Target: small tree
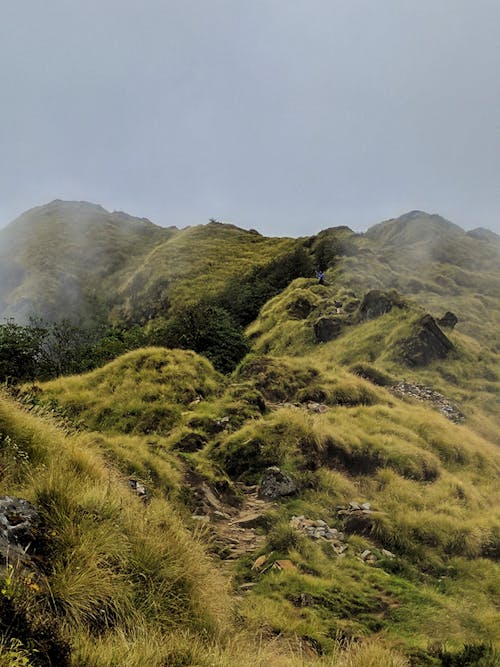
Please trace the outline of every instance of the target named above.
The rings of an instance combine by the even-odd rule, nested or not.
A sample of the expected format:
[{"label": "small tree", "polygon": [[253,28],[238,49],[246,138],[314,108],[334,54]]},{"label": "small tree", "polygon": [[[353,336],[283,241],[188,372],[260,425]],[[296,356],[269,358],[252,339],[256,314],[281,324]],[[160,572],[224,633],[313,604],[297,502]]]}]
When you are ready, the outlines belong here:
[{"label": "small tree", "polygon": [[205,356],[213,363],[215,368],[223,373],[227,373],[233,370],[249,349],[248,343],[242,329],[236,324],[227,311],[220,307],[205,303],[189,304],[180,309],[164,324],[151,331],[150,343],[193,350]]},{"label": "small tree", "polygon": [[26,326],[17,324],[13,319],[8,319],[0,328],[0,382],[11,382],[33,380],[36,376],[39,354],[48,330],[40,326]]}]

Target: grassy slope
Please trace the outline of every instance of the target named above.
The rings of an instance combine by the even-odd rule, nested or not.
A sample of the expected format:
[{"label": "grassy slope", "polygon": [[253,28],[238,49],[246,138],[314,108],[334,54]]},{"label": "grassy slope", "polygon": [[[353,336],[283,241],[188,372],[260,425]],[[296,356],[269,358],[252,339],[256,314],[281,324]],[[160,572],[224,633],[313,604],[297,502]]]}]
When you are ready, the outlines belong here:
[{"label": "grassy slope", "polygon": [[249,232],[227,224],[216,223],[178,230],[174,228],[161,228],[146,220],[119,213],[109,213],[99,206],[83,202],[55,202],[28,211],[0,232],[0,314],[21,319],[32,314],[41,315],[49,319],[92,315],[98,303],[112,307],[112,319],[116,322],[147,321],[153,316],[165,315],[170,306],[191,301],[222,291],[233,276],[249,273],[254,267],[263,265],[293,249],[296,243],[293,239],[266,238],[255,232]]},{"label": "grassy slope", "polygon": [[[246,595],[235,600],[240,626],[251,635],[282,638],[258,648],[241,638],[230,645],[219,642],[214,616],[225,632],[233,632],[227,615],[230,604],[203,620],[190,608],[179,650],[199,651],[186,659],[202,664],[302,664],[305,650],[309,664],[370,665],[367,654],[355,661],[355,651],[372,651],[375,665],[404,664],[404,660],[387,656],[381,640],[412,656],[413,665],[442,664],[427,650],[434,642],[444,642],[455,651],[466,642],[500,642],[498,625],[500,525],[498,425],[499,365],[497,341],[498,296],[488,286],[499,279],[495,256],[462,232],[425,217],[419,256],[429,256],[426,229],[448,229],[453,241],[438,250],[460,280],[453,288],[431,276],[422,289],[411,281],[425,282],[412,260],[417,242],[406,220],[394,221],[363,237],[341,232],[344,256],[329,268],[327,287],[301,278],[264,306],[258,319],[248,328],[254,350],[231,378],[221,378],[204,360],[188,352],[154,350],[134,352],[91,374],[44,384],[24,400],[49,407],[83,423],[83,433],[63,437],[83,457],[98,457],[96,476],[138,474],[154,492],[154,503],[164,502],[187,521],[185,467],[193,468],[217,489],[234,487],[234,481],[257,482],[265,466],[279,464],[299,481],[299,496],[283,501],[267,516],[265,553],[271,560],[286,556],[296,565],[296,571],[259,574],[250,567],[260,552],[239,561],[234,572],[234,585],[255,583]],[[235,272],[289,248],[289,241],[269,240],[226,226],[186,229],[151,252],[146,268],[157,271],[150,285],[147,269],[142,273],[143,296],[153,294],[163,266],[170,267],[169,300],[218,289]],[[449,336],[456,348],[452,356],[417,370],[402,364],[399,341],[409,335],[423,311],[411,302],[369,322],[359,322],[354,312],[338,339],[317,345],[312,325],[320,315],[336,315],[334,301],[355,302],[371,287],[403,287],[439,316],[456,302],[460,324]],[[165,632],[169,651],[174,637],[160,625],[156,632],[141,619],[134,634],[125,621],[96,641],[88,639],[79,623],[62,624],[83,664],[122,664],[118,656],[127,654],[130,665],[143,664],[135,651],[150,651],[152,664],[162,664],[158,647]],[[399,399],[387,389],[351,373],[360,362],[377,377],[424,382],[459,403],[466,421],[454,425],[425,403]],[[312,541],[288,526],[293,513],[321,519],[347,532],[347,557],[338,559],[328,546]],[[365,526],[345,526],[335,507],[354,500],[371,503],[375,511]],[[34,488],[46,475],[42,466],[30,482],[6,477],[3,485],[39,502]],[[177,454],[176,445],[184,435],[195,431],[208,442],[198,453]],[[375,636],[378,642],[336,656],[338,638]],[[0,429],[25,446],[7,415],[15,414],[19,422],[35,419],[7,405]],[[358,557],[367,547],[380,557],[373,567]],[[317,415],[306,408],[309,401],[325,402],[329,411]],[[185,267],[191,247],[203,248],[195,263]],[[489,307],[480,314],[474,290],[480,290]],[[211,427],[221,417],[229,418],[225,431],[215,433]],[[231,247],[231,263],[219,262],[223,247]],[[121,294],[123,308],[134,308],[126,295],[133,282]],[[395,560],[380,558],[383,547],[395,552]],[[315,658],[310,647],[326,652],[327,659]],[[446,266],[432,261],[431,269],[442,274]],[[50,465],[68,469],[65,456]],[[201,643],[199,629],[213,628]],[[58,449],[64,450],[59,436],[51,435]],[[304,607],[296,603],[304,594],[310,602]],[[70,490],[83,483],[78,475]],[[203,274],[215,268],[207,282]],[[33,435],[40,426],[31,421]],[[383,258],[391,255],[392,268]]]},{"label": "grassy slope", "polygon": [[98,290],[99,300],[106,301],[106,295],[101,292],[104,280],[125,263],[131,267],[137,265],[148,250],[174,233],[172,229],[163,229],[144,219],[134,218],[122,213],[109,213],[99,206],[82,202],[56,202],[32,209],[24,214],[0,232],[0,312],[6,315],[14,315],[20,319],[34,313],[51,319],[86,314],[96,305],[91,300]]},{"label": "grassy slope", "polygon": [[223,290],[232,277],[248,273],[256,266],[263,265],[294,248],[295,242],[291,239],[266,238],[255,232],[249,232],[230,225],[219,223],[211,223],[207,225],[187,228],[153,249],[138,269],[131,271],[127,268],[118,276],[115,301],[114,318],[133,318],[135,312],[148,304],[157,316],[163,311],[155,311],[159,301],[165,303],[164,310],[167,306],[198,301],[201,297],[213,295]]}]

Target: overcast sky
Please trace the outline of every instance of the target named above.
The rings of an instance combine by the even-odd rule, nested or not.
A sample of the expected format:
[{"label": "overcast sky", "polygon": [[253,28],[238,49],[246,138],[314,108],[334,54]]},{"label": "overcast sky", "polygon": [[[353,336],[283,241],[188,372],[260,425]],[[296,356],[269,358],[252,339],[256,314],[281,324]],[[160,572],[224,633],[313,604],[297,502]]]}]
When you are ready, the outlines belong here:
[{"label": "overcast sky", "polygon": [[500,233],[500,0],[46,0],[0,1],[0,227],[28,208],[56,198],[86,200],[153,220],[159,224],[183,226],[205,222],[212,217],[274,235],[307,235],[329,226],[344,224],[358,230],[415,208],[437,213],[468,229],[482,225]]}]

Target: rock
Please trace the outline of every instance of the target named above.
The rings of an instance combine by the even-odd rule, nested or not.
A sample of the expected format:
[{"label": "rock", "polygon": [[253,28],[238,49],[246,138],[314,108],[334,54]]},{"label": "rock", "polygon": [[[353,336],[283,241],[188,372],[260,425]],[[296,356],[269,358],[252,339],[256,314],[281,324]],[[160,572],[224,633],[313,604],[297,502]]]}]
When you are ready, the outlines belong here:
[{"label": "rock", "polygon": [[343,320],[338,317],[331,317],[323,316],[316,321],[314,325],[314,331],[317,342],[327,342],[339,336],[343,327]]},{"label": "rock", "polygon": [[151,495],[145,486],[136,479],[130,477],[129,482],[130,488],[135,491],[135,492],[145,503],[151,499]]},{"label": "rock", "polygon": [[260,555],[254,562],[251,569],[253,570],[255,569],[259,570],[263,567],[267,560],[267,555]]},{"label": "rock", "polygon": [[407,364],[413,366],[425,366],[437,359],[444,359],[454,347],[451,342],[438,326],[430,314],[425,314],[417,323],[413,336],[403,341],[402,342],[402,355]]},{"label": "rock", "polygon": [[200,489],[203,495],[204,499],[213,510],[221,512],[223,511],[223,507],[222,503],[211,488],[204,482],[201,483]]},{"label": "rock", "polygon": [[464,415],[457,404],[452,401],[430,387],[419,383],[414,383],[403,380],[389,387],[392,392],[401,397],[410,397],[417,400],[428,402],[446,417],[456,423],[461,423],[464,419]]},{"label": "rock", "polygon": [[266,469],[263,476],[258,493],[259,498],[268,500],[276,499],[280,497],[294,494],[297,490],[297,486],[294,480],[283,472],[276,466],[273,466]]},{"label": "rock", "polygon": [[366,293],[359,307],[359,312],[361,320],[368,320],[376,318],[391,311],[395,303],[394,297],[385,292],[378,290],[372,290]]},{"label": "rock", "polygon": [[362,552],[361,557],[362,560],[366,560],[366,559],[371,553],[371,551],[367,549],[366,550]]},{"label": "rock", "polygon": [[390,551],[386,549],[382,549],[381,552],[384,557],[389,559],[393,559],[395,558],[395,554],[394,554]]},{"label": "rock", "polygon": [[313,412],[321,414],[326,412],[330,408],[325,404],[319,403],[311,401],[307,403],[307,409]]},{"label": "rock", "polygon": [[245,513],[240,515],[237,519],[232,520],[230,523],[231,526],[236,526],[242,528],[253,528],[264,525],[266,523],[263,511],[249,511]]},{"label": "rock", "polygon": [[458,318],[453,312],[447,311],[443,317],[438,319],[437,322],[439,326],[450,328],[451,330],[455,327],[458,322]]},{"label": "rock", "polygon": [[284,570],[289,571],[296,571],[297,569],[296,565],[291,561],[288,559],[279,559],[281,560],[276,560],[273,565],[273,568],[282,571]]},{"label": "rock", "polygon": [[34,506],[26,500],[9,496],[2,496],[0,500],[0,561],[4,563],[19,560],[25,562],[29,560],[27,552],[36,539],[36,534],[41,524],[41,518]]},{"label": "rock", "polygon": [[182,438],[173,445],[173,449],[178,450],[184,452],[193,452],[197,451],[201,449],[206,445],[208,441],[206,437],[200,434],[195,432],[191,432],[182,437]]},{"label": "rock", "polygon": [[301,607],[308,607],[313,605],[314,601],[314,599],[312,595],[308,593],[302,593],[299,595],[298,602],[298,606]]}]

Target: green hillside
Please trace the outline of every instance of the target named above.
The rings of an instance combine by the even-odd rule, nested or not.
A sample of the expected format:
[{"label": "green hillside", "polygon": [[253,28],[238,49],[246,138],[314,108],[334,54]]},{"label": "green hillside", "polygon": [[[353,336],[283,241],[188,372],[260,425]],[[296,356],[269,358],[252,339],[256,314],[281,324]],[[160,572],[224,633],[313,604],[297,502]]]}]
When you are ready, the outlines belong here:
[{"label": "green hillside", "polygon": [[[0,600],[0,665],[171,666],[466,667],[493,667],[500,662],[500,438],[499,257],[496,236],[479,229],[468,233],[439,217],[415,212],[376,226],[361,236],[342,226],[305,239],[274,239],[219,223],[179,230],[164,230],[136,220],[130,223],[144,241],[133,256],[101,271],[99,299],[108,318],[126,328],[134,324],[157,345],[133,350],[90,372],[11,386],[0,393],[0,462],[2,495],[29,500],[41,517],[20,564],[12,568],[6,556]],[[192,329],[179,342],[204,340],[201,352],[217,344],[217,360],[227,355],[218,317],[245,331],[248,352],[233,371],[217,372],[207,358],[190,349],[171,349],[157,343],[172,334],[174,322]],[[313,277],[315,267],[326,271],[324,285]],[[440,321],[447,310],[457,317]]]}]

